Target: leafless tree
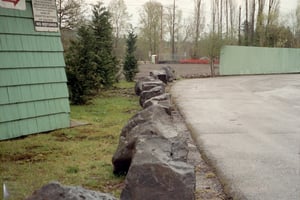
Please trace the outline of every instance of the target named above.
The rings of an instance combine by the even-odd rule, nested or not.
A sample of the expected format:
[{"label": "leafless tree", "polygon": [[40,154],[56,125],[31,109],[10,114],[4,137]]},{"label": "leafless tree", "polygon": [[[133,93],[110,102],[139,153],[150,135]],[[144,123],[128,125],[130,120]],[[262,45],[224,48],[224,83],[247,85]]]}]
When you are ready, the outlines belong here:
[{"label": "leafless tree", "polygon": [[264,20],[264,12],[265,4],[265,0],[258,0],[258,11],[257,15],[256,30],[257,43],[259,46],[263,46],[265,41]]},{"label": "leafless tree", "polygon": [[300,45],[300,0],[298,0],[297,7],[295,11],[295,29],[294,27],[295,31],[294,32],[296,40],[297,45],[296,45],[299,49]]},{"label": "leafless tree", "polygon": [[228,39],[229,33],[229,2],[228,1],[230,0],[225,0],[225,8],[226,22],[226,36]]},{"label": "leafless tree", "polygon": [[122,55],[122,52],[120,52],[124,49],[123,47],[119,47],[119,42],[121,37],[126,34],[129,27],[129,21],[130,17],[127,11],[127,7],[124,0],[111,0],[108,7],[110,13],[111,13],[113,29],[114,39],[114,50],[117,56],[118,55]]},{"label": "leafless tree", "polygon": [[252,5],[250,13],[251,17],[250,24],[250,44],[253,45],[254,43],[255,27],[254,29],[255,25],[255,16],[256,4],[256,0],[252,0]]},{"label": "leafless tree", "polygon": [[245,7],[246,11],[245,14],[246,18],[244,26],[245,32],[245,45],[248,46],[249,36],[249,22],[248,18],[249,14],[248,9],[249,11],[248,6],[249,5],[248,2],[250,1],[246,0],[245,1]]},{"label": "leafless tree", "polygon": [[230,35],[231,39],[233,39],[235,34],[233,33],[235,33],[237,29],[235,25],[236,24],[238,20],[236,19],[238,15],[237,9],[236,5],[233,0],[229,0],[229,6],[230,16],[229,14],[230,18]]},{"label": "leafless tree", "polygon": [[239,19],[238,34],[238,44],[241,45],[241,6],[239,6]]},{"label": "leafless tree", "polygon": [[56,2],[58,18],[59,25],[60,29],[67,29],[71,30],[79,27],[84,21],[84,16],[83,14],[84,10],[82,5],[84,5],[84,4],[83,0],[57,0]]},{"label": "leafless tree", "polygon": [[149,47],[144,47],[152,54],[157,54],[159,50],[160,35],[161,29],[161,10],[162,4],[156,1],[147,1],[143,6],[141,11],[140,12],[140,36],[145,42],[144,44],[148,46]]},{"label": "leafless tree", "polygon": [[169,5],[171,6],[166,7],[166,12],[164,18],[167,29],[167,32],[169,36],[171,44],[171,55],[173,60],[178,58],[176,58],[176,56],[178,53],[178,46],[180,42],[182,42],[186,36],[180,35],[183,34],[187,35],[184,33],[180,30],[185,26],[182,23],[182,11],[179,9],[175,8],[175,12],[174,10],[174,5]]},{"label": "leafless tree", "polygon": [[195,7],[194,8],[194,13],[195,29],[194,42],[193,57],[198,57],[199,48],[199,44],[201,24],[201,16],[202,12],[201,10],[202,6],[202,1],[200,0],[194,0]]},{"label": "leafless tree", "polygon": [[268,38],[270,33],[271,26],[272,26],[277,23],[278,23],[279,13],[279,8],[280,0],[269,0],[268,6],[267,23],[266,21],[265,35],[267,38],[265,45],[268,46],[269,46],[269,42]]}]

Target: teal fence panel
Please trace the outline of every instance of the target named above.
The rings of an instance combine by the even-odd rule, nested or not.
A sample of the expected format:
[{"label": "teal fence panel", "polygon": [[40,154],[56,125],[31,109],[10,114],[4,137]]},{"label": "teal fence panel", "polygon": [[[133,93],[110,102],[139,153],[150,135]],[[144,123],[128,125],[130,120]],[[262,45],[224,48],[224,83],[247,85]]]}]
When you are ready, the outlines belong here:
[{"label": "teal fence panel", "polygon": [[59,32],[36,32],[34,28],[32,8],[32,4],[31,0],[26,0],[26,10],[19,10],[0,8],[0,140],[8,139],[36,133],[49,131],[70,126],[70,110],[68,97],[67,80],[65,72],[65,65],[62,46]]},{"label": "teal fence panel", "polygon": [[255,47],[233,46],[225,46],[221,49],[220,62],[220,75],[234,75],[267,74],[290,73],[300,73],[300,49],[284,48],[269,48]]}]

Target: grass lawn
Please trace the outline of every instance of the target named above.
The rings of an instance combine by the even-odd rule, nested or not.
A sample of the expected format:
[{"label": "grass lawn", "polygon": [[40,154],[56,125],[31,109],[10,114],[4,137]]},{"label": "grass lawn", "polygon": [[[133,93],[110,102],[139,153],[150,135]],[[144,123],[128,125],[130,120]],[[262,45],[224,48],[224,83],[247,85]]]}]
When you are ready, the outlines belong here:
[{"label": "grass lawn", "polygon": [[117,177],[113,175],[112,170],[111,158],[117,148],[120,131],[127,122],[140,108],[138,104],[138,99],[134,94],[133,87],[133,83],[128,83],[122,82],[113,89],[103,92],[98,96],[94,98],[91,104],[83,106],[71,106],[71,118],[89,123],[89,125],[73,128],[59,130],[43,134],[38,134],[18,139],[5,141],[0,141],[0,183],[5,182],[11,195],[10,199],[19,200],[23,199],[37,189],[51,181],[58,181],[66,185],[79,185],[85,188],[99,191],[111,193],[117,197],[119,197],[123,184],[124,177]]}]

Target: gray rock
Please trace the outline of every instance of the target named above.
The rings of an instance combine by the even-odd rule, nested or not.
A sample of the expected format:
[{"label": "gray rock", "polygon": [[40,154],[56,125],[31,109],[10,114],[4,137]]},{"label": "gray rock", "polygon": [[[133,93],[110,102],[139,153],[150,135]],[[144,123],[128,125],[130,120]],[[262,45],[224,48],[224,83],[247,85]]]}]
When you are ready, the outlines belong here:
[{"label": "gray rock", "polygon": [[64,186],[57,182],[53,182],[44,186],[38,190],[34,192],[32,196],[26,199],[27,200],[84,200],[118,200],[109,194],[102,193],[85,189],[81,187],[76,187]]},{"label": "gray rock", "polygon": [[165,138],[174,138],[179,137],[179,134],[174,127],[172,121],[172,117],[168,114],[166,109],[158,105],[156,105],[147,108],[141,111],[131,118],[127,124],[122,130],[119,140],[119,144],[117,149],[112,159],[115,174],[125,174],[127,173],[133,157],[134,156],[137,138],[144,135],[159,135]]},{"label": "gray rock", "polygon": [[137,82],[136,80],[135,89],[135,93],[138,97],[142,91],[142,83],[148,81],[155,81],[156,79],[155,77],[149,76],[148,77],[144,77],[140,78]]},{"label": "gray rock", "polygon": [[147,108],[154,105],[159,105],[165,108],[166,108],[168,113],[171,114],[171,113],[173,109],[171,103],[171,95],[168,93],[164,93],[164,94],[157,96],[151,98],[145,101],[142,107],[145,108]]},{"label": "gray rock", "polygon": [[165,66],[161,68],[165,71],[165,72],[167,76],[167,81],[170,82],[174,82],[172,81],[176,80],[175,71],[169,66]]},{"label": "gray rock", "polygon": [[155,80],[153,81],[146,81],[142,82],[142,89],[140,90],[145,91],[150,90],[155,87],[160,86],[164,88],[165,88],[166,85],[160,80]]},{"label": "gray rock", "polygon": [[160,80],[166,84],[168,83],[168,80],[167,75],[165,70],[154,70],[150,72],[150,76],[151,76],[155,78]]},{"label": "gray rock", "polygon": [[142,91],[142,93],[140,95],[140,104],[142,107],[145,102],[147,100],[153,97],[161,95],[165,93],[165,87],[159,86],[157,86],[149,90]]},{"label": "gray rock", "polygon": [[[181,140],[177,141],[164,138],[160,136],[146,136],[144,137],[139,137],[136,143],[136,152],[133,159],[125,181],[125,187],[121,194],[121,200],[151,200],[155,199],[160,200],[195,200],[195,174],[194,167],[182,160],[183,154],[187,154],[186,145]],[[178,154],[175,152],[181,152]]]}]

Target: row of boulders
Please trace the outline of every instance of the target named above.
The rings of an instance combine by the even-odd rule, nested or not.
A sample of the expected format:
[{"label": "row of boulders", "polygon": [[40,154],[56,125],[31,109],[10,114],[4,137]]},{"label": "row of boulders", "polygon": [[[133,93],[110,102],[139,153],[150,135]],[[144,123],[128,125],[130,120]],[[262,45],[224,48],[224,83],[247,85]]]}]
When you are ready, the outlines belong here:
[{"label": "row of boulders", "polygon": [[[194,166],[187,163],[188,155],[188,147],[186,139],[181,132],[177,130],[172,119],[172,108],[170,98],[170,94],[165,93],[167,84],[175,79],[174,73],[170,67],[164,67],[160,70],[152,71],[149,77],[142,78],[136,82],[135,91],[140,98],[140,104],[144,109],[139,112],[129,120],[126,126],[122,129],[119,140],[119,145],[112,159],[114,170],[114,174],[121,175],[126,175],[125,186],[121,194],[121,200],[195,200],[195,187],[196,183]],[[117,200],[113,196],[95,191],[87,190],[81,187],[76,187],[64,186],[56,182],[45,185],[26,200],[44,200],[48,199],[63,200]]]},{"label": "row of boulders", "polygon": [[131,118],[120,134],[119,145],[114,155],[112,160],[114,168],[114,173],[119,175],[126,174],[125,187],[121,194],[121,200],[182,200],[191,200],[195,199],[195,174],[193,166],[187,164],[188,148],[186,139],[176,129],[172,120],[172,108],[169,94],[165,93],[167,83],[174,80],[174,73],[170,67],[165,67],[160,70],[151,72],[149,77],[145,77],[137,81],[135,88],[136,94],[140,96],[140,104],[144,109]]}]

